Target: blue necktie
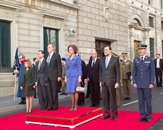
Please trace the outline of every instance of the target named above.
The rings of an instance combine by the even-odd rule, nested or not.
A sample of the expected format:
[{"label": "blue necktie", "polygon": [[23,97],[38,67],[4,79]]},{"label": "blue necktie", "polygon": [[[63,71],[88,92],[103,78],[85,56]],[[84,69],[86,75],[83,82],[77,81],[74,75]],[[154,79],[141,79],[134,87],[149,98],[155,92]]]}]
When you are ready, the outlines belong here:
[{"label": "blue necktie", "polygon": [[49,67],[50,63],[50,55],[49,53],[47,60],[47,64]]},{"label": "blue necktie", "polygon": [[105,58],[105,66],[107,69],[108,65],[108,58]]}]

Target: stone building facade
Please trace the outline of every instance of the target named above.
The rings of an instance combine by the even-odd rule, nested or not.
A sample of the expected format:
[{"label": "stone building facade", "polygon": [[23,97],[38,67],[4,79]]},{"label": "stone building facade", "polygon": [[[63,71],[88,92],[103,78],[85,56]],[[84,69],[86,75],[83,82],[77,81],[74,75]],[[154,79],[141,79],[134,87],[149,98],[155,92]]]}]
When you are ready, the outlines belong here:
[{"label": "stone building facade", "polygon": [[28,58],[32,60],[32,58],[37,56],[37,51],[43,48],[46,52],[46,47],[50,42],[54,45],[57,53],[58,53],[63,57],[68,57],[67,46],[71,44],[76,44],[79,48],[82,59],[88,62],[91,50],[96,49],[100,58],[103,53],[103,47],[107,45],[111,46],[113,52],[120,56],[122,52],[129,52],[129,58],[132,59],[136,56],[138,56],[137,51],[137,45],[141,43],[149,44],[148,51],[153,58],[158,51],[162,56],[163,30],[163,0],[90,0],[11,0],[0,0],[0,49],[3,50],[3,56],[0,57],[0,96],[5,95],[13,94],[14,77],[10,73],[5,70],[5,68],[10,68],[13,64],[15,51],[18,46],[19,52],[23,53]]}]

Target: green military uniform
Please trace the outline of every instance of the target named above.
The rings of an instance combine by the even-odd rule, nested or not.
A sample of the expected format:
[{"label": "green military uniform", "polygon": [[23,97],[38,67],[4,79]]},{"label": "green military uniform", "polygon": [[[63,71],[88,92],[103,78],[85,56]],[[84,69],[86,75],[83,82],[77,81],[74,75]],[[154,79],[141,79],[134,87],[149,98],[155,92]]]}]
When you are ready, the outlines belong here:
[{"label": "green military uniform", "polygon": [[66,89],[65,77],[66,65],[67,64],[62,64],[62,77],[61,81],[62,85],[62,94],[65,94],[66,92],[65,88]]},{"label": "green military uniform", "polygon": [[[124,100],[131,99],[131,82],[130,78],[132,70],[132,61],[127,59],[122,61],[121,70],[122,84],[123,84],[124,98],[125,96]],[[127,53],[122,53],[122,56],[127,56]]]},{"label": "green military uniform", "polygon": [[[116,88],[116,96],[117,106],[120,106],[120,100],[121,90],[121,86],[120,84],[118,88]],[[119,62],[120,64],[120,68],[121,68],[122,64],[121,60]],[[122,76],[120,74],[120,82],[122,80]],[[120,73],[121,73],[121,69],[120,69]]]}]

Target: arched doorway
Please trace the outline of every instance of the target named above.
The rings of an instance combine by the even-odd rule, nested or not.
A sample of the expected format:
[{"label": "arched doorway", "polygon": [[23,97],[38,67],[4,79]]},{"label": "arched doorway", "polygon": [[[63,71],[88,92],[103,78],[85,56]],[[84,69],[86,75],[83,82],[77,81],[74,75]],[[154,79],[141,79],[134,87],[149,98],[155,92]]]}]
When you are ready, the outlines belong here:
[{"label": "arched doorway", "polygon": [[143,43],[148,45],[149,43],[149,30],[150,30],[149,28],[145,28],[144,23],[141,17],[137,15],[136,15],[132,16],[132,17],[129,22],[130,22],[129,27],[129,33],[130,49],[130,58],[133,59],[134,59],[134,58],[139,56],[138,49],[139,48],[137,48],[140,43]]}]

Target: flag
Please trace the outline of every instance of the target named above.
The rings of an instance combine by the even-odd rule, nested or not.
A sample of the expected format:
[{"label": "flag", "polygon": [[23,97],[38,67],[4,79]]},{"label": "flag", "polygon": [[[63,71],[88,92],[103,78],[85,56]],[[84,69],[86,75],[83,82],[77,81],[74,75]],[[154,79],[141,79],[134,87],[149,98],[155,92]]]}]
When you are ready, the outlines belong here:
[{"label": "flag", "polygon": [[19,62],[18,51],[18,47],[15,52],[14,63],[12,70],[13,73],[16,68],[17,67],[19,67]]}]

